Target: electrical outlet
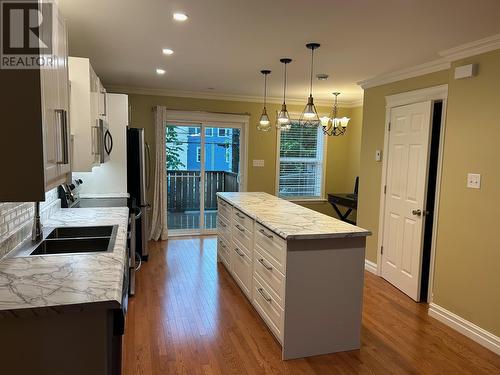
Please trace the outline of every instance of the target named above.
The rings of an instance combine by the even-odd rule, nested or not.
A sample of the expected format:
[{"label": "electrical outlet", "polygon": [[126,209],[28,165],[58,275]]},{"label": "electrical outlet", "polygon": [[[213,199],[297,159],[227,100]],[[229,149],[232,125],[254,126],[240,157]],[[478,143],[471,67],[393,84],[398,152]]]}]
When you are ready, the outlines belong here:
[{"label": "electrical outlet", "polygon": [[467,187],[470,188],[476,189],[480,189],[481,181],[481,176],[480,174],[468,173],[467,178]]},{"label": "electrical outlet", "polygon": [[380,150],[376,150],[375,155],[375,161],[380,162],[382,159],[382,151]]}]

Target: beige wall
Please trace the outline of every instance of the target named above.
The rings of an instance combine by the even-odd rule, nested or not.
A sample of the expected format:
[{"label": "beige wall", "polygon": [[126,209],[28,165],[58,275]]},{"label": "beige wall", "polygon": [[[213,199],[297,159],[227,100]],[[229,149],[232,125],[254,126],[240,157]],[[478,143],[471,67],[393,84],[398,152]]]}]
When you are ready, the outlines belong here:
[{"label": "beige wall", "polygon": [[[500,337],[500,244],[495,235],[498,220],[496,216],[500,203],[500,170],[498,166],[500,134],[500,50],[452,63],[452,69],[365,90],[360,169],[360,202],[358,214],[358,224],[373,231],[373,235],[367,241],[367,259],[376,261],[382,163],[373,161],[375,150],[383,148],[385,113],[385,96],[389,95],[448,83],[449,87],[441,192],[433,292],[435,303],[495,334]],[[455,67],[468,63],[479,63],[479,76],[470,79],[454,80],[452,76]],[[469,171],[483,174],[481,190],[466,189],[466,176]]]},{"label": "beige wall", "polygon": [[[250,113],[250,119],[248,161],[248,191],[263,191],[275,195],[276,179],[276,167],[277,133],[275,128],[266,133],[257,131],[256,127],[262,108],[260,103],[172,97],[129,94],[129,100],[132,126],[145,128],[147,142],[153,147],[152,153],[154,156],[153,105],[165,105],[168,109],[236,113]],[[360,147],[362,110],[359,108],[340,109],[340,115],[352,117],[347,134],[341,137],[329,137],[327,145],[327,155],[326,192],[352,191],[353,187],[354,176],[358,174],[359,160],[356,154]],[[328,203],[324,202],[306,204],[310,208],[333,216],[333,210]],[[277,104],[267,104],[268,112],[273,120],[276,112],[281,106]],[[252,167],[252,159],[262,159],[266,162],[264,167]],[[303,107],[295,105],[289,105],[289,111],[301,113]],[[318,107],[318,112],[327,113],[330,108]]]}]

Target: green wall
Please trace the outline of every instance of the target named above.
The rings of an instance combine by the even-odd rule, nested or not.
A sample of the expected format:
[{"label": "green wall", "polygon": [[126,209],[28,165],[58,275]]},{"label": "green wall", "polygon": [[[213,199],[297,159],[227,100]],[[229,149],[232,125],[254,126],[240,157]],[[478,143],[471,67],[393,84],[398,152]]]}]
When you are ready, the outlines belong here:
[{"label": "green wall", "polygon": [[[157,105],[161,105],[173,110],[222,112],[231,113],[250,113],[248,163],[247,169],[248,175],[248,191],[262,191],[275,195],[276,179],[277,133],[274,126],[270,132],[259,132],[256,127],[262,108],[262,104],[251,102],[231,101],[133,94],[129,94],[129,103],[131,107],[131,126],[145,128],[146,141],[152,146],[152,153],[154,157],[154,119],[152,108]],[[362,112],[361,106],[356,108],[340,108],[340,115],[351,117],[348,132],[343,137],[329,137],[327,143],[326,184],[325,188],[326,192],[349,192],[353,190],[354,177],[358,175],[359,167],[359,153],[361,138]],[[335,216],[333,210],[327,202],[312,202],[303,205],[320,212]],[[267,105],[268,112],[273,120],[277,110],[281,108],[280,104],[271,103]],[[253,167],[252,163],[253,159],[261,159],[265,161],[265,167]],[[289,111],[300,113],[303,107],[295,105],[288,105]],[[328,113],[331,108],[325,107],[318,107],[318,113]],[[152,191],[147,192],[152,196]]]},{"label": "green wall", "polygon": [[[442,84],[449,85],[439,212],[433,294],[433,302],[500,337],[500,246],[495,234],[497,227],[497,210],[500,206],[500,169],[498,165],[500,157],[498,144],[500,140],[500,50],[453,62],[450,70],[430,74],[365,90],[360,170],[360,198],[357,224],[374,232],[367,242],[367,259],[376,261],[382,163],[373,161],[375,150],[383,148],[385,116],[385,96]],[[457,81],[453,77],[454,67],[476,62],[479,67],[478,76]],[[482,185],[480,190],[466,189],[466,175],[471,172],[482,174]]]}]

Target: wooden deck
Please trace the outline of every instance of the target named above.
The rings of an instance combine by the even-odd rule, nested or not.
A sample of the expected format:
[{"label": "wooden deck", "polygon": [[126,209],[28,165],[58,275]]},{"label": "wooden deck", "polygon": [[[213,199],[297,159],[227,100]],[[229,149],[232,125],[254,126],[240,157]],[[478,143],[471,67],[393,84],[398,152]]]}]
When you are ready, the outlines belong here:
[{"label": "wooden deck", "polygon": [[[171,212],[169,210],[167,217],[167,224],[169,230],[189,230],[200,229],[200,211]],[[205,211],[204,217],[205,223],[205,229],[216,229],[217,217],[217,211]]]},{"label": "wooden deck", "polygon": [[200,374],[212,375],[221,374],[329,374],[466,374],[483,375],[500,374],[500,357],[427,315],[427,304],[418,304],[379,277],[365,272],[364,306],[362,332],[362,348],[358,350],[289,361],[281,361],[281,348],[251,305],[224,268],[216,263],[216,237],[178,239],[151,243],[149,262],[145,262],[137,276],[136,296],[130,299],[124,340],[123,375]]}]

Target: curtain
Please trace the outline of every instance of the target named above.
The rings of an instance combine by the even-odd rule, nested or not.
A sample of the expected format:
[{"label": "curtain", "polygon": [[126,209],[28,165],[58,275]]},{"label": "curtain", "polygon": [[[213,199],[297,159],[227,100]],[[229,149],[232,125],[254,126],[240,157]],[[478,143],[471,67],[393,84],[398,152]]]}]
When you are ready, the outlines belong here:
[{"label": "curtain", "polygon": [[167,193],[166,188],[167,184],[165,171],[166,167],[166,127],[167,115],[166,108],[161,106],[157,106],[153,108],[154,114],[155,138],[155,155],[154,178],[154,191],[152,209],[151,229],[150,238],[156,241],[161,240],[166,240],[168,236],[167,219]]}]

